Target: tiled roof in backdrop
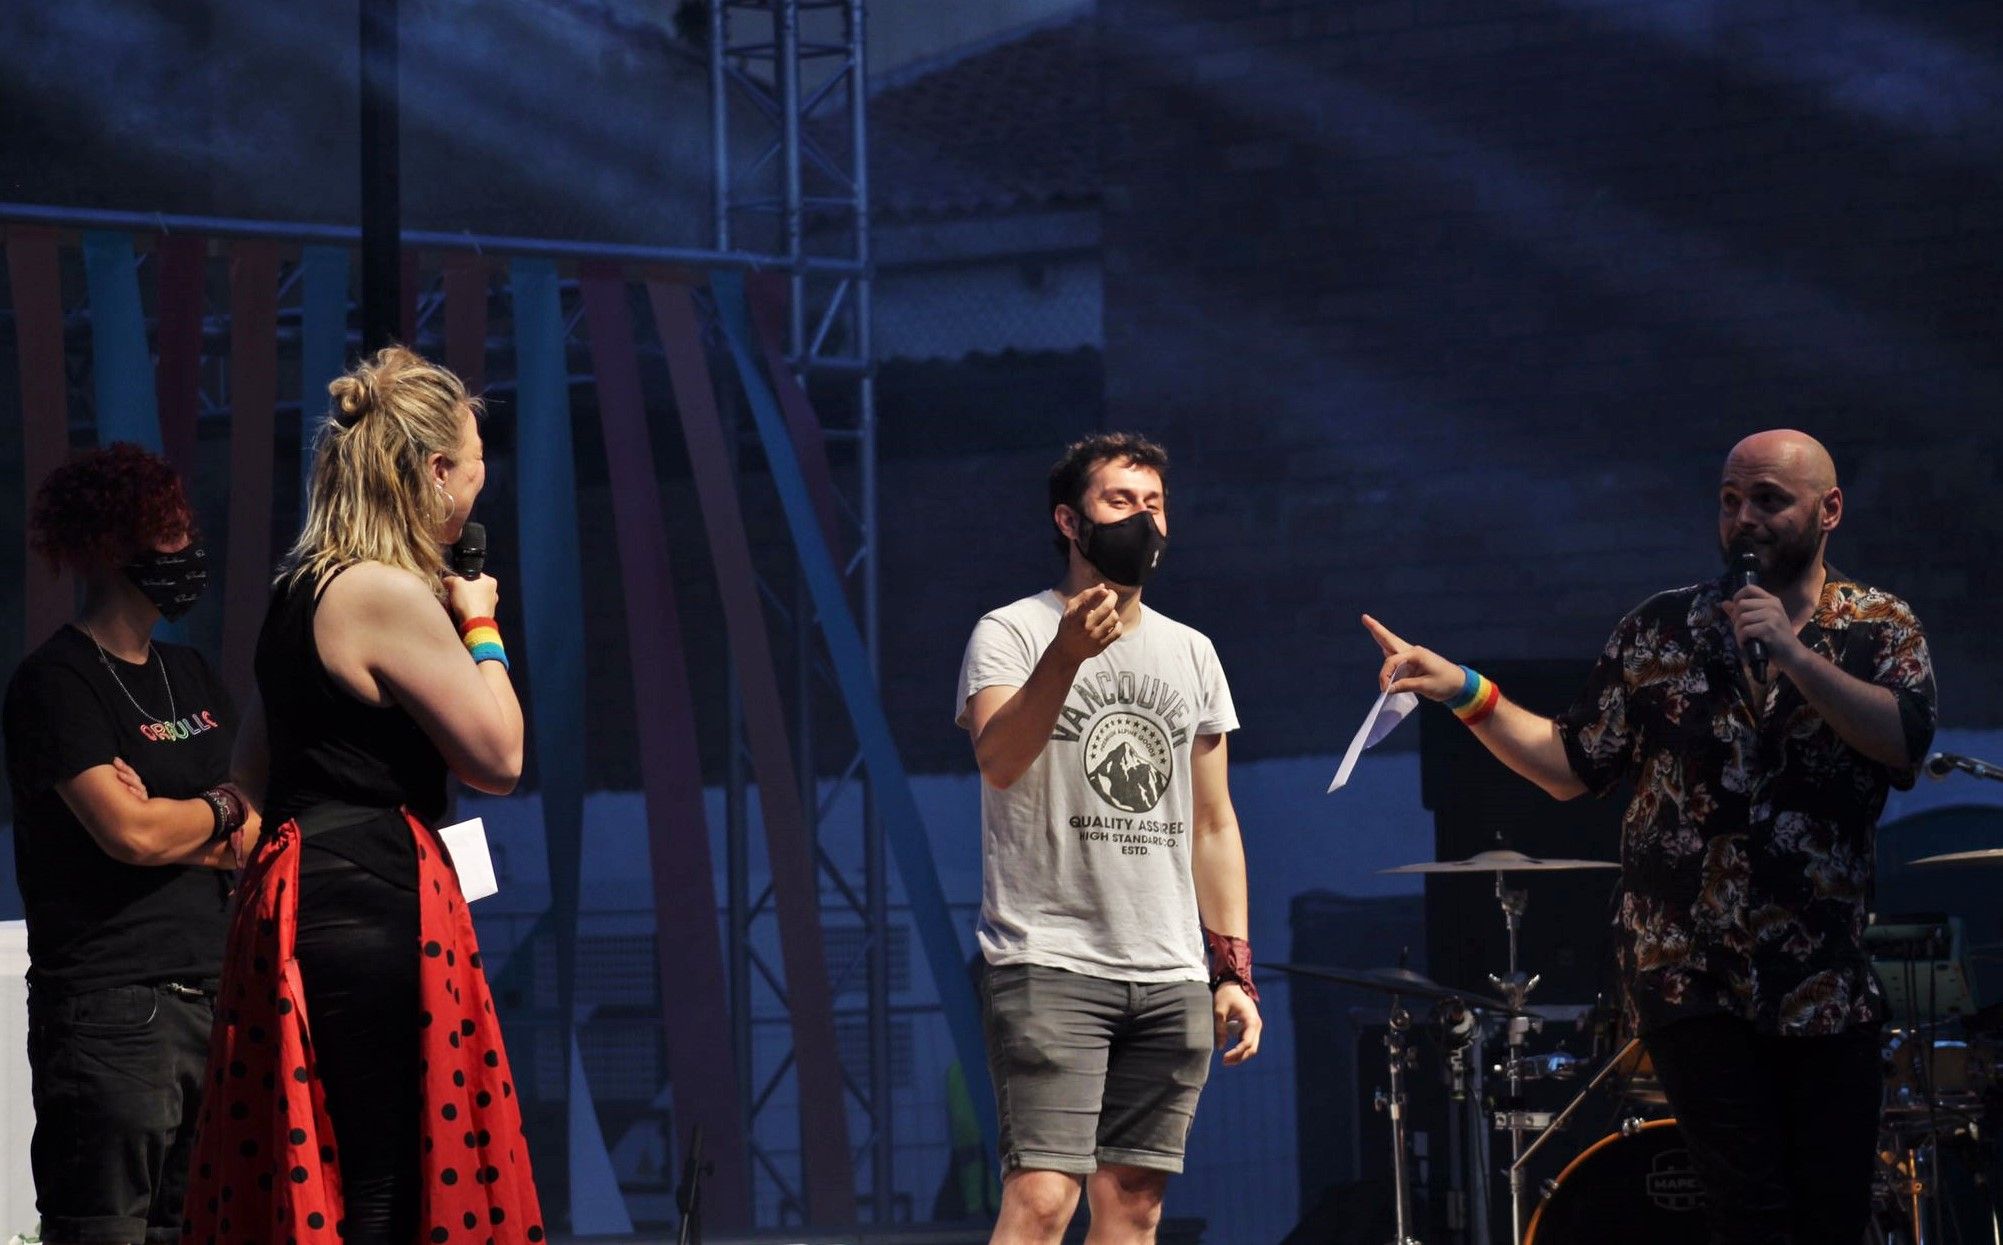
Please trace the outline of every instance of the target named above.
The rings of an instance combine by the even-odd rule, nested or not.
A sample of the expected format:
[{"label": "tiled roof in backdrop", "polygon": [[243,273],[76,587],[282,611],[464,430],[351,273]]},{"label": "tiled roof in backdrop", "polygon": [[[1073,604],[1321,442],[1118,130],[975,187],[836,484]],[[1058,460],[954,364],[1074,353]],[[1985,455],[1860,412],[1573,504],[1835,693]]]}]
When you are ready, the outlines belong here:
[{"label": "tiled roof in backdrop", "polygon": [[1069,206],[1095,202],[1100,194],[1099,134],[1100,82],[1095,20],[1088,13],[995,43],[951,63],[879,89],[869,102],[873,215],[879,220],[958,216],[1028,208]]}]

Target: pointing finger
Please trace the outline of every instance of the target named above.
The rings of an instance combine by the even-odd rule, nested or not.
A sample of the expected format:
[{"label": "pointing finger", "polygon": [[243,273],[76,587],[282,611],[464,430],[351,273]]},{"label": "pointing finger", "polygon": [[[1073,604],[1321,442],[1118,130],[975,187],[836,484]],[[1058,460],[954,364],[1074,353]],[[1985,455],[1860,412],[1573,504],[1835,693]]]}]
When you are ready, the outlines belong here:
[{"label": "pointing finger", "polygon": [[1369,615],[1362,615],[1362,622],[1372,637],[1386,654],[1392,654],[1408,647],[1406,642]]}]

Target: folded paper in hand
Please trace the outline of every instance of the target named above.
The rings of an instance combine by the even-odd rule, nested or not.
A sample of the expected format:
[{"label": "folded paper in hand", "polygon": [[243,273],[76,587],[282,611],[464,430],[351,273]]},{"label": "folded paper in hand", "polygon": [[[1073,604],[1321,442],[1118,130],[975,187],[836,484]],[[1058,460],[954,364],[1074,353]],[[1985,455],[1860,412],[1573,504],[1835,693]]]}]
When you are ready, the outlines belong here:
[{"label": "folded paper in hand", "polygon": [[[1337,771],[1326,792],[1333,793],[1347,784],[1362,751],[1375,745],[1388,735],[1417,705],[1417,697],[1414,693],[1380,694],[1348,747]],[[1393,674],[1392,681],[1401,676],[1405,668],[1402,664]]]},{"label": "folded paper in hand", "polygon": [[497,894],[498,886],[481,818],[473,819],[441,828],[438,832],[445,845],[465,898],[469,902]]}]

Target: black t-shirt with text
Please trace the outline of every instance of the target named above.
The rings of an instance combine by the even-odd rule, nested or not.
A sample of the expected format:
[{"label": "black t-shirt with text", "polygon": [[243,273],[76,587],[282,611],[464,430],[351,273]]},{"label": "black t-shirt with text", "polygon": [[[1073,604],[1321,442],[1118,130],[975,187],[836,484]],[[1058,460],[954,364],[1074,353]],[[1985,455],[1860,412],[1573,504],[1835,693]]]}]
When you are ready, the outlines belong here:
[{"label": "black t-shirt with text", "polygon": [[92,639],[67,624],[21,662],[6,690],[4,720],[8,775],[12,787],[17,875],[27,917],[32,982],[67,992],[166,980],[192,981],[219,975],[227,922],[228,878],[220,871],[192,865],[140,866],[116,861],[100,847],[56,790],[57,784],[120,757],[138,773],[152,798],[188,799],[226,779],[236,719],[228,694],[210,665],[191,647],[160,643],[143,666],[110,658],[117,680],[106,670]]}]

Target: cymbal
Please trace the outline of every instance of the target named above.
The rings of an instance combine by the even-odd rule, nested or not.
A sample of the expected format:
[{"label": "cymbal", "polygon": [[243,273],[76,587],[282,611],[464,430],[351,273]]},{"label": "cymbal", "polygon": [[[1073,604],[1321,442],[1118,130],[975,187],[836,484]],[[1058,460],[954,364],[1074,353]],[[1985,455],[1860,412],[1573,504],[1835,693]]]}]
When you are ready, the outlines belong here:
[{"label": "cymbal", "polygon": [[1506,848],[1480,852],[1465,860],[1423,862],[1379,870],[1384,874],[1446,874],[1611,869],[1621,868],[1618,862],[1576,859],[1536,858]]},{"label": "cymbal", "polygon": [[1954,864],[1972,863],[2003,864],[2003,848],[1992,848],[1941,854],[1915,859],[1907,863],[1914,865]]},{"label": "cymbal", "polygon": [[1506,1013],[1513,1011],[1506,1002],[1484,995],[1443,985],[1413,970],[1405,968],[1387,968],[1356,970],[1331,966],[1298,964],[1282,962],[1261,962],[1258,968],[1370,989],[1383,993],[1433,999],[1457,998],[1473,1006]]}]

